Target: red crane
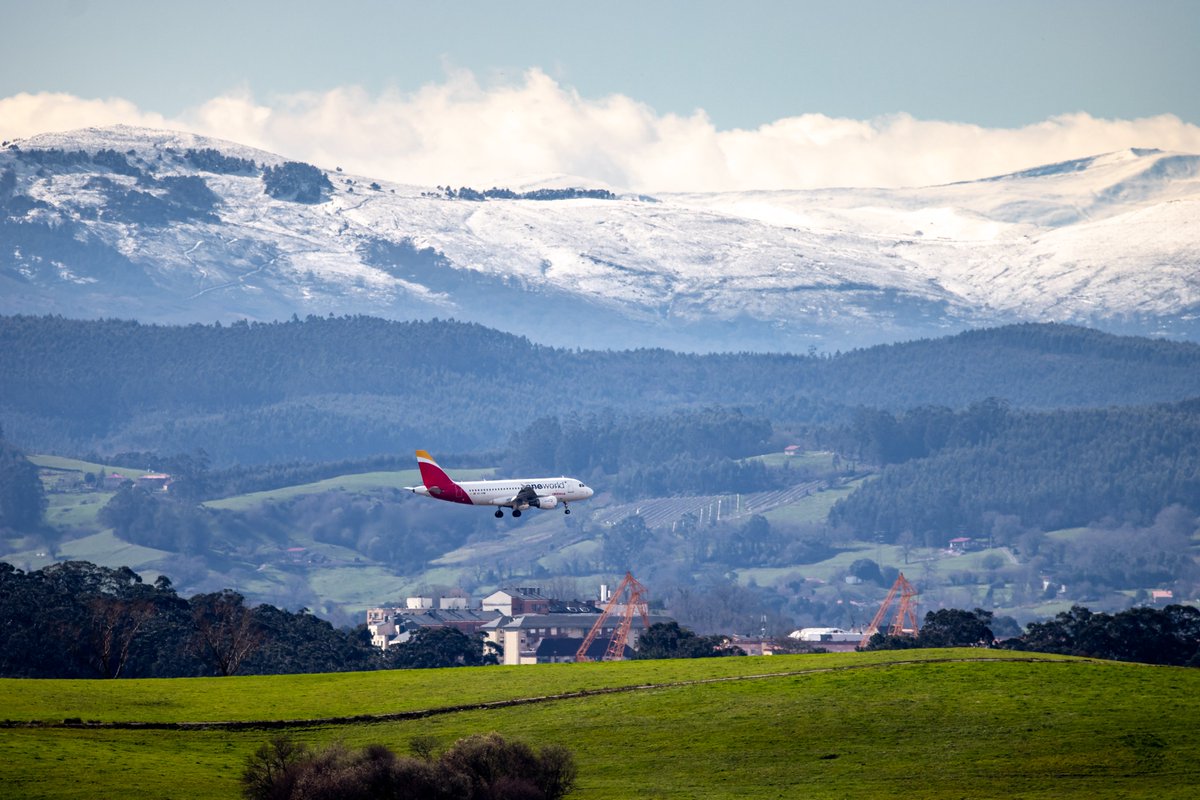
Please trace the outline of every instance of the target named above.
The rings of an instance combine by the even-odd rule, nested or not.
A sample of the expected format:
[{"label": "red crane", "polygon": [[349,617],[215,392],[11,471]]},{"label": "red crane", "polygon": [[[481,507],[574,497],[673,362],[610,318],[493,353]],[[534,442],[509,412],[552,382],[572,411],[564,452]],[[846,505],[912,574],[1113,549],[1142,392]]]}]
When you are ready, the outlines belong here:
[{"label": "red crane", "polygon": [[591,661],[586,652],[600,633],[611,614],[618,605],[623,592],[628,588],[629,594],[619,623],[602,660],[607,661],[622,659],[628,639],[634,613],[640,614],[644,627],[649,629],[648,607],[648,594],[645,587],[628,572],[606,604],[602,612],[583,641],[576,654],[575,662]]},{"label": "red crane", "polygon": [[897,579],[871,622],[865,629],[858,647],[865,647],[874,633],[878,632],[892,602],[899,592],[900,598],[895,615],[888,629],[888,635],[901,635],[907,632],[916,634],[918,627],[915,608],[918,590],[900,573]]}]

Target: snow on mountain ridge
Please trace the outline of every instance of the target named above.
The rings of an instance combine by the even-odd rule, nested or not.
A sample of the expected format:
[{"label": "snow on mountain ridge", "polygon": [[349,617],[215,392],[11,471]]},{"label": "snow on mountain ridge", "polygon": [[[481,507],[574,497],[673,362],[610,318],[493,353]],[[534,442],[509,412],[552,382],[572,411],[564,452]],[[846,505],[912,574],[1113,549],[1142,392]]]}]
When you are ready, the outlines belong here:
[{"label": "snow on mountain ridge", "polygon": [[[24,212],[23,221],[58,220],[129,261],[122,281],[149,280],[135,302],[113,280],[58,255],[57,277],[32,256],[0,261],[0,312],[46,309],[62,313],[76,295],[97,307],[74,312],[177,321],[234,317],[275,318],[297,313],[369,313],[392,317],[455,316],[542,338],[560,337],[591,346],[689,342],[691,349],[792,348],[812,338],[860,343],[1015,319],[1083,321],[1192,314],[1200,306],[1195,267],[1200,257],[1200,156],[1145,150],[1121,151],[977,181],[916,189],[861,189],[668,194],[646,203],[627,196],[562,200],[451,200],[440,192],[325,169],[334,189],[323,202],[309,206],[264,195],[261,177],[198,172],[180,157],[183,150],[209,148],[258,163],[282,164],[282,156],[190,134],[120,127],[32,137],[18,147],[134,151],[153,175],[199,175],[220,200],[216,223],[195,217],[168,225],[123,223],[113,204],[121,192],[166,193],[122,175],[31,169],[10,151],[0,151],[0,173],[9,163],[20,173],[17,191],[43,205]],[[504,188],[610,188],[581,178],[558,176]],[[77,281],[94,281],[83,295]]]},{"label": "snow on mountain ridge", "polygon": [[23,149],[52,149],[96,151],[103,149],[112,149],[122,153],[132,150],[146,158],[149,154],[171,149],[182,151],[189,149],[216,149],[228,155],[274,165],[290,160],[281,155],[231,141],[180,131],[146,128],[127,125],[113,125],[42,134],[9,142]]}]

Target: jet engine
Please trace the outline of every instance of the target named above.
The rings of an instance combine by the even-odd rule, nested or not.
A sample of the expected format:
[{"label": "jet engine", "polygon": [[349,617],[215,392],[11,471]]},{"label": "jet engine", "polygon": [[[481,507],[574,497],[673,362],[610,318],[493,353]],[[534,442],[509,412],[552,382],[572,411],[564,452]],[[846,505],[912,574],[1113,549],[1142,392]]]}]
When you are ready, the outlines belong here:
[{"label": "jet engine", "polygon": [[554,508],[558,503],[558,498],[553,495],[547,495],[545,496],[540,496],[530,504],[544,510]]}]

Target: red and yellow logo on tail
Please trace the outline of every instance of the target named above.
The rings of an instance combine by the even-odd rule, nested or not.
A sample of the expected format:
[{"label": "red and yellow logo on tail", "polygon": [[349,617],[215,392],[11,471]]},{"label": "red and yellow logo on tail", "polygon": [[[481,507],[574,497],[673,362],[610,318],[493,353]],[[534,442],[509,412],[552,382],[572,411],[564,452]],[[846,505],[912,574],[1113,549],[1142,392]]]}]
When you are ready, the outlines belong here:
[{"label": "red and yellow logo on tail", "polygon": [[422,481],[431,496],[446,501],[471,504],[472,501],[466,491],[451,479],[445,471],[440,468],[427,451],[417,449],[416,455]]}]

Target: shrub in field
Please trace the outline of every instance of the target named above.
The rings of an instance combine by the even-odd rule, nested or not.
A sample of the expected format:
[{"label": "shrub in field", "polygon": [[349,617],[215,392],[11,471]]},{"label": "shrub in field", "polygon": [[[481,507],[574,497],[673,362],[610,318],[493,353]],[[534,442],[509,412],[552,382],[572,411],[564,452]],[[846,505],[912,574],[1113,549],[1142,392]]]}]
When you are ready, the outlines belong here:
[{"label": "shrub in field", "polygon": [[285,736],[280,736],[261,746],[248,760],[247,766],[242,775],[243,795],[251,800],[272,800],[291,796],[298,765],[311,756],[306,746],[297,743]]},{"label": "shrub in field", "polygon": [[438,762],[448,776],[467,779],[470,800],[534,800],[538,799],[555,800],[565,796],[573,787],[576,775],[573,758],[565,747],[554,745],[544,748],[540,754],[523,742],[508,740],[496,733],[469,736],[460,740],[440,758]]},{"label": "shrub in field", "polygon": [[427,741],[414,750],[424,757],[400,757],[383,745],[372,745],[354,752],[338,744],[313,752],[283,736],[260,747],[251,757],[242,776],[243,794],[248,800],[372,800],[377,797],[398,800],[559,800],[572,790],[577,775],[572,754],[561,746],[551,745],[538,752],[526,744],[491,733],[462,738],[438,758],[434,758]]}]

